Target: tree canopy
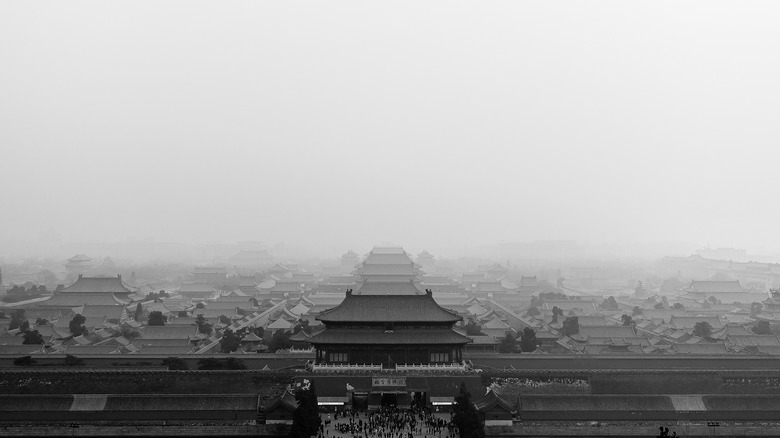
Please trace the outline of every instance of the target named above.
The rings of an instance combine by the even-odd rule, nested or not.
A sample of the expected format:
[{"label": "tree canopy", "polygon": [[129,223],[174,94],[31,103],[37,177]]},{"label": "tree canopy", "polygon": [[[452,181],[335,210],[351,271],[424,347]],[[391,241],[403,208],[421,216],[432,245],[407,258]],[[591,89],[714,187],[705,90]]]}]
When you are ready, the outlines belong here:
[{"label": "tree canopy", "polygon": [[459,438],[484,438],[484,426],[478,411],[471,399],[471,395],[468,391],[464,381],[460,386],[460,392],[455,398],[455,402],[453,408],[453,420],[459,431]]},{"label": "tree canopy", "polygon": [[704,321],[700,321],[695,323],[693,330],[693,335],[704,338],[709,338],[712,333],[712,326],[708,322]]},{"label": "tree canopy", "polygon": [[761,320],[763,321],[759,321],[753,326],[752,330],[755,334],[762,335],[771,335],[772,333],[770,323],[767,321]]},{"label": "tree canopy", "polygon": [[75,336],[86,335],[88,331],[84,324],[86,322],[86,318],[80,314],[76,314],[70,322],[69,325],[69,332]]},{"label": "tree canopy", "polygon": [[161,311],[153,311],[149,313],[148,326],[164,326],[167,321],[167,316],[163,315]]},{"label": "tree canopy", "polygon": [[290,433],[290,437],[295,438],[309,438],[318,434],[321,419],[319,417],[316,391],[312,380],[304,378],[295,388],[295,396],[298,406],[293,414],[293,424]]},{"label": "tree canopy", "polygon": [[508,331],[505,336],[501,341],[499,345],[499,353],[511,353],[515,351],[516,341],[514,334],[510,331]]},{"label": "tree canopy", "polygon": [[223,353],[230,353],[235,351],[239,349],[240,345],[240,338],[230,328],[226,328],[222,333],[222,337],[220,341],[220,351]]},{"label": "tree canopy", "polygon": [[536,350],[538,343],[535,331],[529,327],[525,327],[522,332],[521,336],[520,347],[521,352],[532,352]]},{"label": "tree canopy", "polygon": [[24,339],[23,344],[44,344],[43,336],[36,330],[31,331],[26,331],[24,334]]},{"label": "tree canopy", "polygon": [[579,333],[579,328],[578,317],[574,316],[566,318],[563,323],[563,328],[562,326],[561,332],[566,336],[570,336],[574,334]]}]

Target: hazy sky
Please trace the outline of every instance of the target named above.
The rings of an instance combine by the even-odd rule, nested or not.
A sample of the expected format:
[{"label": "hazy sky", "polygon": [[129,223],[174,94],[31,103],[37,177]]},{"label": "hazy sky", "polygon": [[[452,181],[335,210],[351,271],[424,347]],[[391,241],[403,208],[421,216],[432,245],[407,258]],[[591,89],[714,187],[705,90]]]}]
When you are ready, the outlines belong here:
[{"label": "hazy sky", "polygon": [[33,239],[52,226],[67,240],[145,238],[194,242],[247,240],[364,247],[387,240],[410,246],[545,239],[573,239],[603,242],[693,241],[711,245],[780,248],[780,2],[706,1],[586,2],[194,2],[59,2],[3,1],[0,10],[0,239]]}]

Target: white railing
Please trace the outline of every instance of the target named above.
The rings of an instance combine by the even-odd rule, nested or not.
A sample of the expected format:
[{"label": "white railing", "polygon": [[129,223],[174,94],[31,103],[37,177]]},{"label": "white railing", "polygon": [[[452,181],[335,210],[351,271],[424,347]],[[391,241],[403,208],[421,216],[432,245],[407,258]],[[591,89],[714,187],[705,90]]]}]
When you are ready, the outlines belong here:
[{"label": "white railing", "polygon": [[466,371],[467,369],[466,364],[449,363],[451,364],[400,364],[396,365],[396,370],[399,371]]},{"label": "white railing", "polygon": [[324,364],[311,364],[311,369],[314,371],[339,371],[343,370],[366,371],[381,371],[382,367],[381,364],[340,364],[326,363]]}]

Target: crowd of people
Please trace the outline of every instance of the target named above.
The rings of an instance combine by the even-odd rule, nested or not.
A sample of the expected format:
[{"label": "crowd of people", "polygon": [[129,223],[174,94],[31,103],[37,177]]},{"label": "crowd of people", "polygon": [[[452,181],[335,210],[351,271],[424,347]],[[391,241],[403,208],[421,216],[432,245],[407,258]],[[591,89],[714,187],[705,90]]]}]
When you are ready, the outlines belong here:
[{"label": "crowd of people", "polygon": [[[317,438],[338,438],[342,437],[355,438],[412,438],[416,437],[437,438],[457,438],[457,430],[452,422],[435,415],[426,409],[417,407],[410,409],[399,409],[395,407],[384,407],[378,411],[367,412],[349,409],[335,413],[332,419],[330,413],[322,424]],[[330,435],[331,427],[334,431],[334,436]]]}]

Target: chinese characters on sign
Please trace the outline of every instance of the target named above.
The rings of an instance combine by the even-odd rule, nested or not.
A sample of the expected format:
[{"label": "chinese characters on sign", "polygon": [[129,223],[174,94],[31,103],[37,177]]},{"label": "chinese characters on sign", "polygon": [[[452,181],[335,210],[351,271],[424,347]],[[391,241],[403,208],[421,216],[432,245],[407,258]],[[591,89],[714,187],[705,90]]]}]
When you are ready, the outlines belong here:
[{"label": "chinese characters on sign", "polygon": [[406,385],[405,377],[388,378],[382,377],[374,377],[372,380],[372,386],[376,387],[379,386],[396,386],[405,387]]}]

